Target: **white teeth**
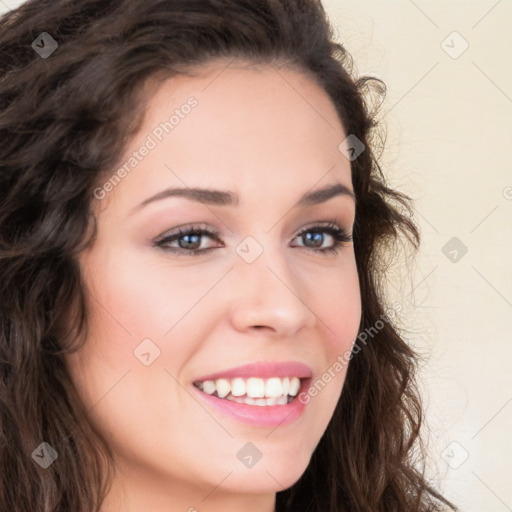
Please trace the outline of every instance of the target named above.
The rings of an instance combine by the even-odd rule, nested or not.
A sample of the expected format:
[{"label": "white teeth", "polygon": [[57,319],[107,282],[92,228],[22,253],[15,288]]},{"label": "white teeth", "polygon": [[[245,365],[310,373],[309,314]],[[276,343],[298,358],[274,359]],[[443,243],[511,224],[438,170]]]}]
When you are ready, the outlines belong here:
[{"label": "white teeth", "polygon": [[265,384],[262,378],[249,378],[247,381],[247,386],[246,393],[248,397],[256,398],[260,398],[265,396]]},{"label": "white teeth", "polygon": [[212,380],[207,380],[202,383],[202,388],[205,393],[212,394],[216,391],[216,387],[215,382],[211,381]]},{"label": "white teeth", "polygon": [[238,397],[246,394],[246,384],[243,378],[236,378],[232,380],[231,387],[231,394],[236,397]]},{"label": "white teeth", "polygon": [[261,406],[265,406],[284,405],[287,403],[287,396],[282,396],[278,398],[256,398],[258,399],[247,397],[235,397],[230,395],[225,399],[232,401],[249,405]]},{"label": "white teeth", "polygon": [[276,399],[276,405],[286,405],[288,401],[288,399],[286,395],[284,395]]},{"label": "white teeth", "polygon": [[231,386],[229,381],[225,379],[219,379],[215,381],[215,382],[217,393],[220,398],[224,398],[225,397],[229,394],[231,390]]},{"label": "white teeth", "polygon": [[296,377],[292,377],[290,381],[290,385],[289,387],[288,394],[292,396],[296,396],[299,390],[300,386],[300,381],[301,380]]},{"label": "white teeth", "polygon": [[278,397],[282,395],[283,394],[282,390],[282,386],[281,379],[277,378],[271,378],[267,380],[265,388],[265,395],[268,397]]},{"label": "white teeth", "polygon": [[282,394],[286,396],[289,392],[289,384],[290,380],[288,377],[284,377],[286,378],[282,379]]},{"label": "white teeth", "polygon": [[246,379],[238,377],[231,379],[220,378],[214,381],[208,380],[194,384],[206,393],[212,395],[216,392],[218,397],[245,404],[261,406],[284,405],[290,400],[297,395],[301,385],[301,380],[297,377],[273,377],[266,379],[255,377],[251,377]]}]

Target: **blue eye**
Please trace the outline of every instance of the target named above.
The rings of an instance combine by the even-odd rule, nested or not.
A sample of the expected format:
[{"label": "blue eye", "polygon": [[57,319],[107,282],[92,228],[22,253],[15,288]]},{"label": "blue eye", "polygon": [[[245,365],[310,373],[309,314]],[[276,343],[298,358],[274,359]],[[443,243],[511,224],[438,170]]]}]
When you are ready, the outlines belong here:
[{"label": "blue eye", "polygon": [[[305,245],[303,246],[325,255],[330,254],[337,254],[344,244],[352,242],[352,236],[334,222],[332,222],[327,225],[316,225],[306,229],[297,235],[297,237],[301,237],[304,243],[311,243],[312,246]],[[322,247],[326,239],[325,232],[333,239],[333,243],[327,247]]]},{"label": "blue eye", "polygon": [[210,251],[216,247],[201,248],[202,242],[205,237],[216,240],[220,242],[219,233],[215,231],[206,229],[200,226],[193,226],[193,227],[182,229],[181,228],[174,232],[155,242],[154,245],[161,248],[166,251],[181,255],[200,255]]},{"label": "blue eye", "polygon": [[[217,248],[224,246],[217,231],[208,229],[201,226],[190,226],[192,227],[177,230],[154,242],[154,246],[158,247],[166,251],[182,256],[197,256],[205,254]],[[292,247],[302,247],[325,255],[338,253],[342,245],[352,242],[352,236],[350,235],[335,222],[329,222],[325,225],[319,224],[309,227],[300,232],[295,238],[300,238],[303,242],[299,245],[293,244]],[[209,239],[215,241],[221,245],[205,247],[203,242]],[[331,238],[332,242],[325,248],[323,244]]]}]

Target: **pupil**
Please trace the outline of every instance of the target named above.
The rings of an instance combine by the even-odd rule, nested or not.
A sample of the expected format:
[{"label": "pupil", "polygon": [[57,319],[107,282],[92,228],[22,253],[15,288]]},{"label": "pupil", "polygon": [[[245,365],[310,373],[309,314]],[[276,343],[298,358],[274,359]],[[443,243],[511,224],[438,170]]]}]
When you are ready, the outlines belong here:
[{"label": "pupil", "polygon": [[311,233],[311,232],[306,234],[306,239],[310,241],[313,241],[315,247],[321,246],[323,241],[323,234],[319,232],[315,232]]},{"label": "pupil", "polygon": [[[180,246],[182,246],[182,248],[190,249],[191,248],[196,248],[190,246],[200,245],[199,240],[199,235],[193,234],[187,234],[189,235],[184,235],[180,240]],[[182,245],[181,241],[185,241]]]}]

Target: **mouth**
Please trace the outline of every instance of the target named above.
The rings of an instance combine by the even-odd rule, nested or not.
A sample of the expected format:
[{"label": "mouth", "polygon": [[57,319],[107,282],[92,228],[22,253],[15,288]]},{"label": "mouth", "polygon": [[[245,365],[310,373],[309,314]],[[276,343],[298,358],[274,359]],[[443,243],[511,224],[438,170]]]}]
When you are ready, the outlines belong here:
[{"label": "mouth", "polygon": [[209,395],[222,399],[242,404],[254,406],[266,406],[285,405],[293,401],[304,384],[305,378],[302,379],[296,376],[288,376],[286,377],[272,377],[265,379],[258,377],[248,377],[250,378],[237,377],[232,379],[224,378],[214,380],[194,381],[194,386]]},{"label": "mouth", "polygon": [[254,426],[269,427],[285,426],[297,420],[303,413],[306,405],[298,399],[301,392],[307,389],[312,378],[312,371],[306,364],[291,361],[280,363],[253,363],[199,378],[193,381],[193,386],[196,390],[200,399],[209,407],[237,421]]}]

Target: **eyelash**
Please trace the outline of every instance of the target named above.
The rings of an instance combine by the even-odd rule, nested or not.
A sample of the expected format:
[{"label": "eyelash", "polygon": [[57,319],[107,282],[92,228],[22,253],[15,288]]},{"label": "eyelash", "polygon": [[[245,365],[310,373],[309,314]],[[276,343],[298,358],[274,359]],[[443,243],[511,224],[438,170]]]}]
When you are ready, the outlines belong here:
[{"label": "eyelash", "polygon": [[[162,249],[167,252],[171,252],[180,256],[201,256],[219,247],[213,247],[197,250],[191,250],[179,248],[171,248],[166,245],[187,235],[207,236],[220,242],[220,233],[214,230],[207,229],[201,226],[192,226],[188,228],[181,229],[162,238],[154,242],[154,246]],[[318,233],[327,233],[334,238],[334,246],[322,249],[312,248],[308,249],[326,256],[330,254],[337,254],[343,244],[352,241],[352,236],[339,226],[337,220],[332,221],[327,221],[327,224],[317,224],[307,228],[298,233],[295,238],[311,232]],[[307,249],[305,246],[298,246]]]}]

